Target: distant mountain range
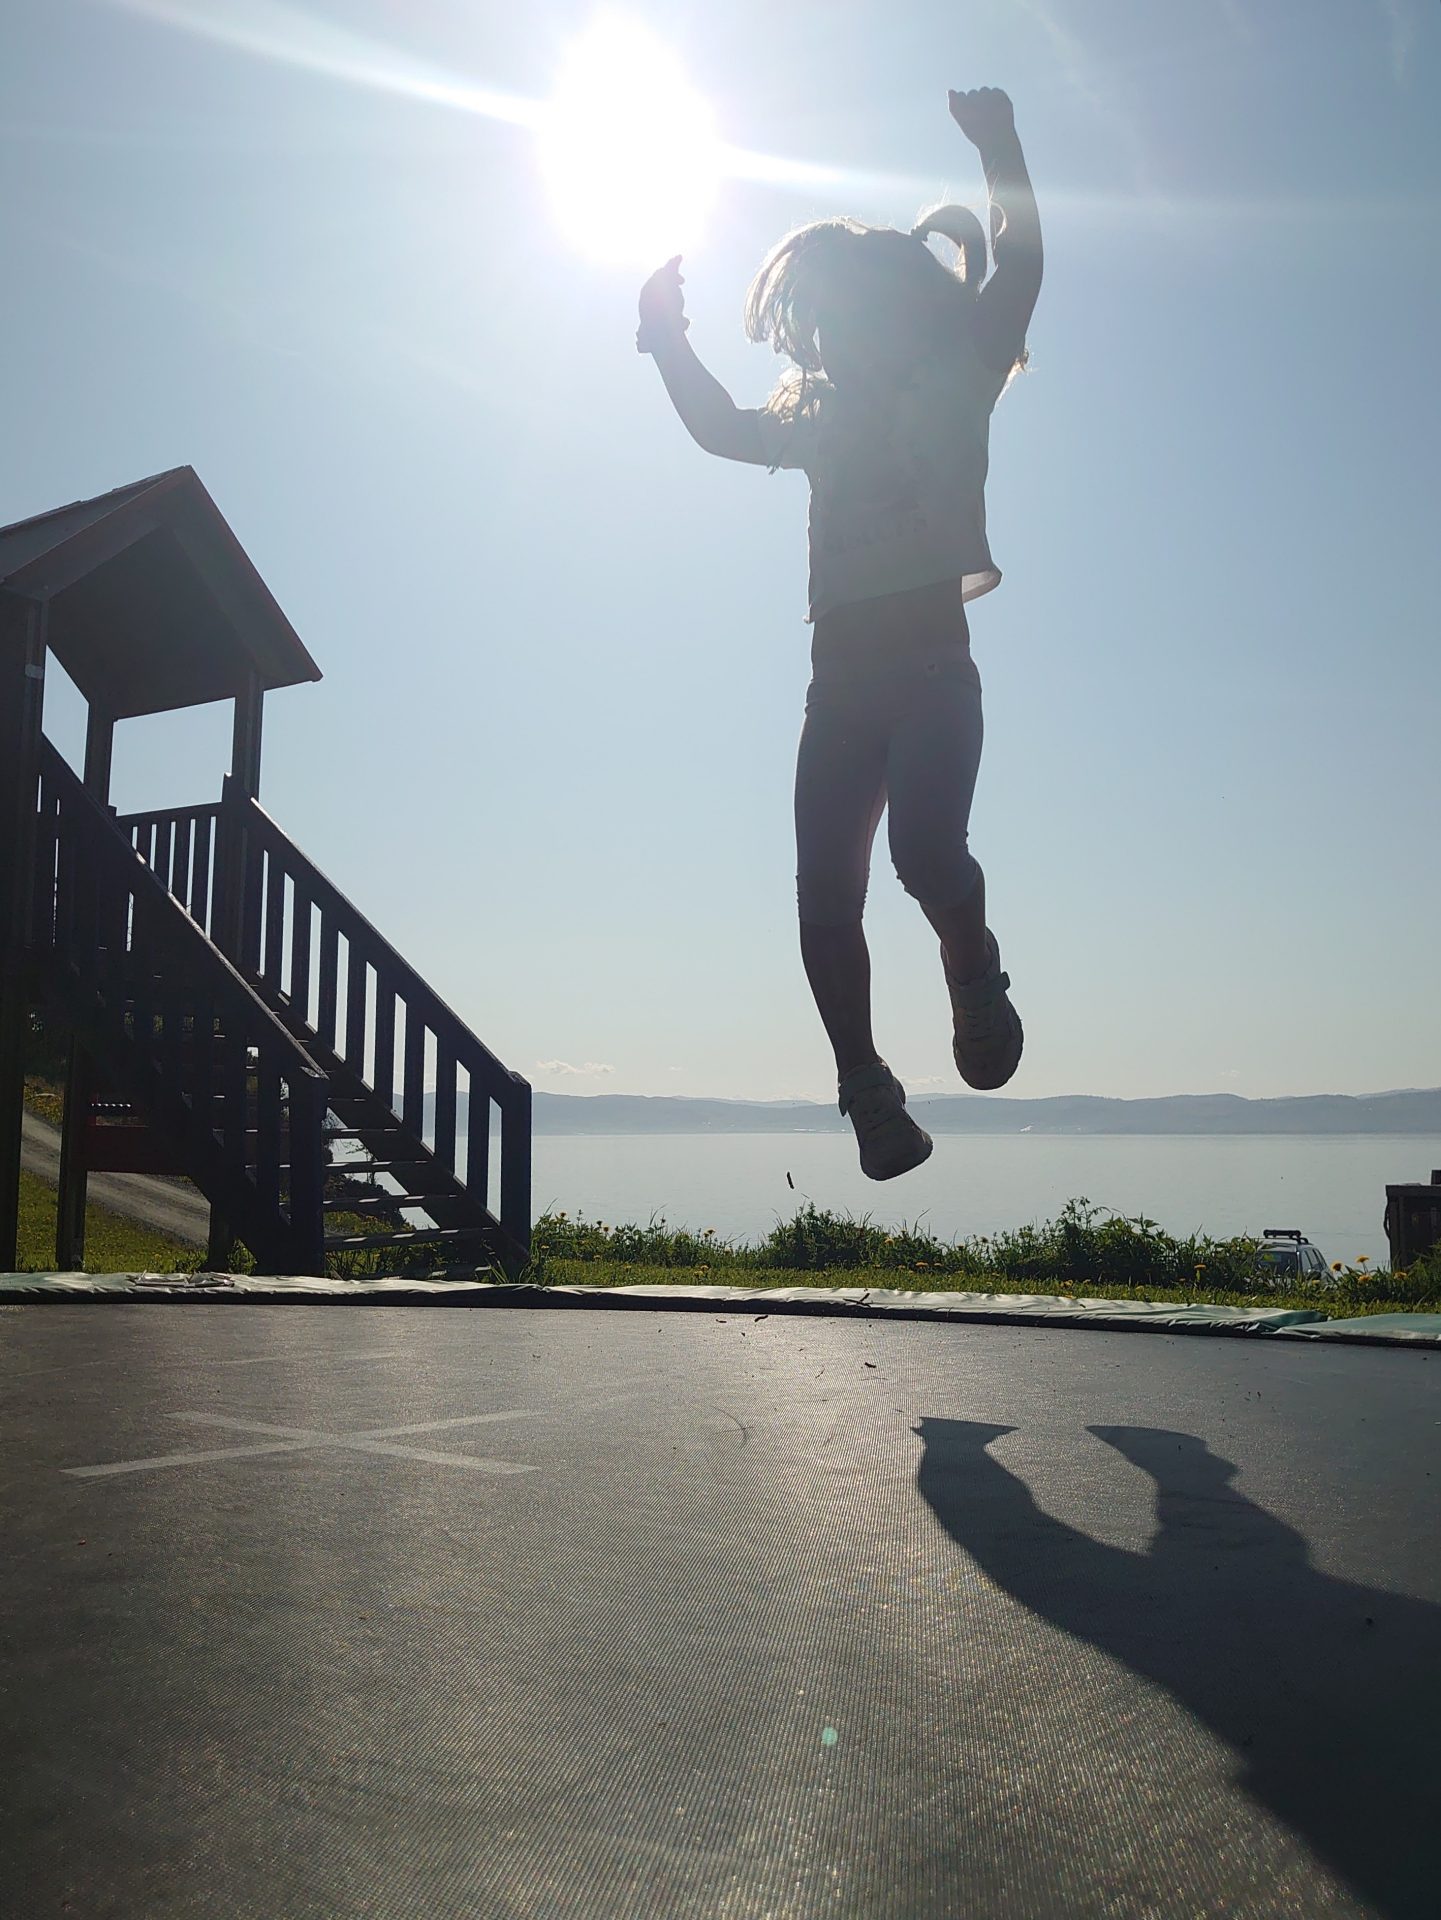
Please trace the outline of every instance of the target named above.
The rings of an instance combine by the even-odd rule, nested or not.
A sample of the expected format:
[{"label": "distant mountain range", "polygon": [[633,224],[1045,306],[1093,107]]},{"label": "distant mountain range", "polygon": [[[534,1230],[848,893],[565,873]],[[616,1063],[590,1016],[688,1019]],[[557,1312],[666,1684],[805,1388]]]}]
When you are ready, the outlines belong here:
[{"label": "distant mountain range", "polygon": [[[925,1128],[934,1133],[1009,1134],[1078,1134],[1269,1135],[1416,1134],[1441,1136],[1441,1088],[1386,1092],[1364,1096],[1322,1095],[1253,1100],[1231,1094],[1183,1095],[1151,1099],[1110,1099],[1079,1095],[1024,1099],[977,1095],[911,1099],[908,1104]],[[536,1091],[533,1106],[534,1131],[540,1135],[580,1135],[837,1132],[850,1130],[833,1103],[735,1101],[718,1099],[613,1095],[577,1096]]]}]

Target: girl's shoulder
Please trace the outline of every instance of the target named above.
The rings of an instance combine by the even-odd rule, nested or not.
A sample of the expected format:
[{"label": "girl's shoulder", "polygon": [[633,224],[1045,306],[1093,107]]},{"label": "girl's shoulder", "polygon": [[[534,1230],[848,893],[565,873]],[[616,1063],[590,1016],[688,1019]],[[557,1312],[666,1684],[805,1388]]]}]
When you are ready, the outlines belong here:
[{"label": "girl's shoulder", "polygon": [[794,370],[785,376],[756,416],[766,465],[773,471],[779,468],[809,468],[814,462],[822,437],[822,425],[830,420],[835,390],[823,379]]}]

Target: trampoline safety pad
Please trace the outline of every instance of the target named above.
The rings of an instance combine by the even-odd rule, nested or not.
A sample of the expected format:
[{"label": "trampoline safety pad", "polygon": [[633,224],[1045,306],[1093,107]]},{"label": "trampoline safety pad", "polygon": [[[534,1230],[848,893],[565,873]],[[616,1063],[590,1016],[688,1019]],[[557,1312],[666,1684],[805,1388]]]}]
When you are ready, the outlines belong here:
[{"label": "trampoline safety pad", "polygon": [[605,1308],[706,1310],[717,1305],[762,1308],[780,1313],[866,1315],[1020,1324],[1041,1321],[1057,1326],[1231,1334],[1298,1334],[1335,1340],[1441,1345],[1441,1315],[1386,1313],[1341,1320],[1311,1310],[960,1291],[809,1287],[765,1288],[713,1285],[643,1285],[608,1287],[398,1278],[274,1277],[216,1272],[185,1275],[150,1273],[87,1274],[79,1273],[0,1274],[0,1302],[154,1299],[272,1304],[288,1303]]},{"label": "trampoline safety pad", "polygon": [[8,1788],[0,1807],[0,1909],[13,1914],[321,1920],[635,1920],[1100,1920],[1203,1915],[1432,1920],[1441,1908],[1441,1514],[1441,1362],[1429,1340],[1375,1345],[1293,1317],[1217,1322],[1245,1340],[1071,1301],[1069,1323],[937,1294],[890,1311],[856,1288],[807,1313],[789,1290],[685,1289],[684,1312],[633,1289],[621,1312],[533,1310],[595,1304],[606,1290],[475,1288],[489,1311],[437,1314],[408,1281],[370,1295],[386,1313],[295,1313],[330,1284],[224,1280],[206,1293],[137,1276],[24,1276],[0,1286],[0,1488],[8,1518],[0,1683]]}]

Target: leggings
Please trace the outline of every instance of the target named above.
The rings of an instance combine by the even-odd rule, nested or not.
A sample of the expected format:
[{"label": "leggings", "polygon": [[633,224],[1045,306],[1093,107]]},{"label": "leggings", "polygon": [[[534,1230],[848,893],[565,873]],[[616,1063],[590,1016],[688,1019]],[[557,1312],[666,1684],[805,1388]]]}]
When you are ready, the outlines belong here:
[{"label": "leggings", "polygon": [[981,873],[968,847],[968,823],[983,741],[981,684],[962,619],[904,621],[864,633],[817,630],[812,649],[813,669],[798,752],[795,791],[798,910],[802,922],[827,927],[859,922],[867,893],[871,851],[881,813],[889,805],[889,849],[901,885],[926,908],[949,909],[965,901]]}]

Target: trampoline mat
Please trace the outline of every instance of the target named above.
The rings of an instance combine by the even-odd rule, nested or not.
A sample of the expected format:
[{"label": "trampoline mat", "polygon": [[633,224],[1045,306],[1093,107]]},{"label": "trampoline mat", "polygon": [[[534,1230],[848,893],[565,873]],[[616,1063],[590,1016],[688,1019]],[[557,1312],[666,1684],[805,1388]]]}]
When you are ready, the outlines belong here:
[{"label": "trampoline mat", "polygon": [[509,1920],[565,1915],[767,1920],[797,1917],[1424,1916],[1441,1911],[1441,1561],[1437,1545],[1441,1365],[1432,1351],[1018,1327],[717,1314],[466,1312],[56,1306],[0,1308],[6,1544],[0,1714],[9,1766],[0,1824],[0,1904],[15,1914]]}]

